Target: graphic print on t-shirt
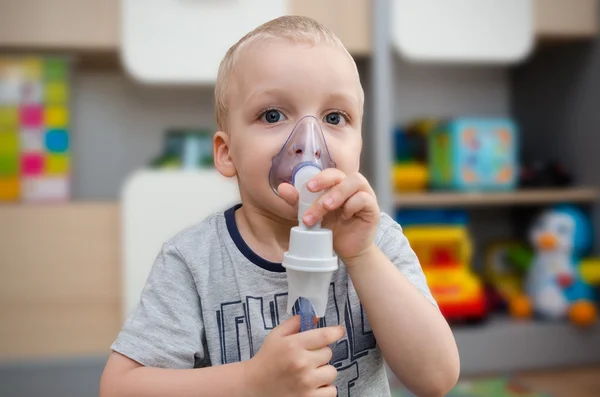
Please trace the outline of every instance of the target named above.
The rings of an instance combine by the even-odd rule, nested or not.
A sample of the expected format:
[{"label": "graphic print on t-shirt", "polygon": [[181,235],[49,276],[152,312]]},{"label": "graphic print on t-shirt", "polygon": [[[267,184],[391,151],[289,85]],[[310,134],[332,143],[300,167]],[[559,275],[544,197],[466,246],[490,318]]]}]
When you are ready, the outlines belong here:
[{"label": "graphic print on t-shirt", "polygon": [[[219,332],[221,352],[221,363],[225,364],[250,359],[256,354],[263,343],[267,333],[289,317],[286,312],[287,298],[287,293],[275,295],[271,298],[247,296],[244,301],[223,302],[216,312],[216,319]],[[358,302],[357,294],[347,295],[342,312],[335,291],[335,283],[330,284],[328,305],[325,317],[321,318],[319,322],[319,327],[344,324],[346,331],[345,337],[331,346],[333,354],[330,364],[336,367],[338,371],[338,379],[349,379],[347,384],[338,384],[338,397],[350,396],[352,388],[360,376],[360,358],[365,356],[376,347],[376,341],[366,317],[361,304],[352,305],[352,302]],[[298,310],[297,303],[292,314],[296,314]]]}]

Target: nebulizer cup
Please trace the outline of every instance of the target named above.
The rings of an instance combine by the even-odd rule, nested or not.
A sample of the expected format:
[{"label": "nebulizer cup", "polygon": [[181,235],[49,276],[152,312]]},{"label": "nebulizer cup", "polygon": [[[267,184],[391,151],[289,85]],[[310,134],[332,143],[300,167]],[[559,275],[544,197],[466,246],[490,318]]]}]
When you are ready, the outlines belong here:
[{"label": "nebulizer cup", "polygon": [[296,302],[300,304],[301,330],[312,329],[314,316],[324,317],[328,301],[329,287],[333,273],[338,269],[338,259],[333,250],[333,240],[332,231],[321,227],[320,223],[313,226],[306,226],[302,219],[305,212],[324,192],[310,192],[306,184],[325,168],[335,168],[335,163],[330,156],[319,121],[314,116],[304,116],[296,125],[280,151],[273,159],[269,178],[271,186],[276,193],[280,183],[291,183],[297,190],[299,195],[298,206],[298,226],[293,227],[290,233],[289,250],[285,252],[282,264],[286,270],[288,286],[288,313],[292,313]]}]

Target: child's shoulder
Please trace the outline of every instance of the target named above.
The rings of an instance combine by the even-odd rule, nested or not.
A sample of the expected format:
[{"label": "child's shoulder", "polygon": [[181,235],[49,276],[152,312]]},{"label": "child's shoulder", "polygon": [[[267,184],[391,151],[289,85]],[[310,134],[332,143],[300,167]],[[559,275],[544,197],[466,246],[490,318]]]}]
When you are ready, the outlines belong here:
[{"label": "child's shoulder", "polygon": [[215,212],[205,218],[186,227],[180,231],[167,241],[175,245],[177,242],[184,241],[191,239],[197,240],[198,237],[202,237],[213,234],[214,232],[219,230],[222,224],[224,224],[224,212]]},{"label": "child's shoulder", "polygon": [[380,220],[377,231],[375,237],[375,242],[378,243],[382,240],[385,235],[391,232],[396,232],[394,233],[402,234],[402,228],[399,223],[396,222],[391,216],[386,213],[382,212],[381,215]]},{"label": "child's shoulder", "polygon": [[191,249],[197,252],[199,248],[209,246],[216,243],[220,245],[223,234],[226,230],[225,211],[212,213],[202,220],[198,221],[183,229],[165,242],[165,244],[173,247],[180,251],[185,257],[185,252]]}]

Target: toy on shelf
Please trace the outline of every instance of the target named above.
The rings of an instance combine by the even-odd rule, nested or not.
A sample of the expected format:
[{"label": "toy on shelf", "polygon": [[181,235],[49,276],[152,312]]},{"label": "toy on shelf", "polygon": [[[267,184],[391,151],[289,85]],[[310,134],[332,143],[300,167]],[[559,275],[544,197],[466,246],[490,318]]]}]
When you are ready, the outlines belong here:
[{"label": "toy on shelf", "polygon": [[156,158],[152,160],[150,164],[152,168],[169,169],[169,168],[184,169],[213,168],[213,163],[212,140],[212,131],[201,129],[171,129],[165,134],[163,148],[163,152]]},{"label": "toy on shelf", "polygon": [[434,225],[438,226],[443,225],[461,225],[466,227],[468,223],[468,215],[466,211],[453,209],[401,209],[396,212],[396,221],[404,228],[417,225]]},{"label": "toy on shelf", "polygon": [[600,268],[598,260],[584,258],[592,243],[592,228],[589,218],[577,207],[566,205],[560,205],[545,211],[538,217],[530,232],[530,240],[535,251],[526,276],[524,287],[525,294],[515,299],[511,304],[521,308],[513,312],[520,312],[524,318],[535,315],[544,319],[559,320],[568,318],[574,324],[584,326],[593,324],[597,317],[593,284],[600,283]]},{"label": "toy on shelf", "polygon": [[581,260],[580,268],[579,266],[582,279],[586,282],[592,285],[596,286],[600,285],[600,258],[585,258]]},{"label": "toy on shelf", "polygon": [[519,179],[519,186],[523,188],[542,188],[565,187],[572,186],[574,178],[571,172],[569,172],[565,165],[559,162],[552,162],[532,161],[530,162],[525,162],[521,167]]},{"label": "toy on shelf", "polygon": [[7,56],[0,56],[0,201],[20,201],[31,202],[65,200],[70,197],[70,158],[68,84],[69,66],[67,60],[58,58]]},{"label": "toy on shelf", "polygon": [[395,190],[398,192],[420,192],[426,190],[428,178],[428,171],[426,165],[415,163],[406,163],[404,164],[395,164],[392,172]]},{"label": "toy on shelf", "polygon": [[435,189],[448,189],[464,191],[504,191],[514,189],[518,182],[517,144],[517,126],[509,119],[479,118],[456,118],[440,124],[429,135],[429,167],[431,187]]},{"label": "toy on shelf", "polygon": [[523,283],[527,266],[531,261],[532,253],[523,243],[516,241],[497,242],[488,248],[484,265],[483,274],[488,290],[488,301],[490,305],[490,310],[510,310],[511,315],[518,318],[528,314],[529,308],[526,306],[518,306],[519,299],[523,294]]},{"label": "toy on shelf", "polygon": [[419,259],[432,294],[436,300],[442,313],[449,322],[480,321],[486,318],[488,312],[484,287],[482,281],[470,270],[470,263],[472,256],[472,243],[467,228],[463,225],[434,225],[422,225],[409,226],[404,228],[404,232],[411,246]]},{"label": "toy on shelf", "polygon": [[427,163],[427,135],[438,121],[431,119],[424,119],[415,121],[404,128],[397,128],[394,134],[395,138],[395,160],[392,173],[395,190],[399,192],[417,192],[426,190],[429,182],[429,173]]}]

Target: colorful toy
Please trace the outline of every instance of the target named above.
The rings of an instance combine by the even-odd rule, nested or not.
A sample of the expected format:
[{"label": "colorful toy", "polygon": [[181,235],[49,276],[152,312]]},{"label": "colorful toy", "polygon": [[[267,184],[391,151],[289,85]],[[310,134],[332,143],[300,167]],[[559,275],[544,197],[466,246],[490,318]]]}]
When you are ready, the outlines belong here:
[{"label": "colorful toy", "polygon": [[392,171],[393,180],[393,184],[397,192],[417,192],[424,191],[427,186],[429,178],[429,173],[426,165],[414,162],[413,163],[395,164]]},{"label": "colorful toy", "polygon": [[574,324],[586,326],[596,322],[597,310],[594,302],[594,290],[592,284],[600,282],[600,268],[595,260],[584,261],[583,257],[592,245],[592,227],[589,219],[582,211],[573,206],[561,205],[545,211],[539,216],[530,233],[530,239],[534,249],[534,255],[525,282],[525,294],[517,298],[511,305],[524,308],[523,318],[534,314],[542,318],[554,320],[569,318]]},{"label": "colorful toy", "polygon": [[404,128],[398,128],[395,132],[395,161],[392,172],[393,178],[393,185],[398,192],[416,192],[425,190],[429,182],[429,172],[427,164],[427,136],[429,132],[435,125],[437,121],[433,119],[417,120]]},{"label": "colorful toy", "polygon": [[432,225],[428,226],[410,226],[403,229],[422,266],[431,291],[439,306],[442,313],[448,321],[479,321],[485,319],[488,313],[484,287],[482,281],[470,270],[470,263],[472,255],[472,243],[466,227],[458,225],[454,226]]},{"label": "colorful toy", "polygon": [[425,163],[428,157],[428,150],[427,137],[429,133],[439,123],[439,119],[425,118],[423,119],[417,119],[402,128],[397,128],[394,133],[395,141],[395,158],[397,163],[415,162],[413,161]]},{"label": "colorful toy", "polygon": [[586,258],[581,260],[580,269],[581,276],[583,280],[591,285],[600,285],[600,259],[594,258]]},{"label": "colorful toy", "polygon": [[43,201],[68,199],[70,195],[70,152],[68,92],[68,64],[66,60],[55,58],[23,57],[0,57],[0,201]]},{"label": "colorful toy", "polygon": [[165,133],[163,148],[163,152],[156,158],[151,161],[151,167],[155,168],[168,169],[172,168],[185,169],[212,168],[214,165],[212,146],[213,133],[208,130],[198,129],[171,129]]},{"label": "colorful toy", "polygon": [[457,118],[441,124],[429,133],[429,170],[431,187],[435,189],[449,189],[465,191],[513,190],[518,182],[517,145],[517,129],[514,123],[508,119],[493,119]]},{"label": "colorful toy", "polygon": [[573,185],[574,179],[572,172],[562,163],[554,161],[538,161],[526,162],[520,166],[519,186],[523,188],[542,188],[565,187]]},{"label": "colorful toy", "polygon": [[468,222],[468,216],[467,212],[463,210],[447,209],[415,209],[413,210],[398,210],[396,214],[396,221],[404,227],[416,225],[460,225],[466,226]]},{"label": "colorful toy", "polygon": [[493,244],[487,251],[483,272],[484,279],[488,287],[488,301],[490,304],[490,310],[500,310],[509,309],[511,315],[519,318],[527,314],[528,310],[526,306],[524,307],[516,305],[523,293],[523,282],[525,275],[526,269],[525,265],[517,266],[516,263],[530,263],[531,255],[530,251],[520,242],[516,241],[507,241]]}]

